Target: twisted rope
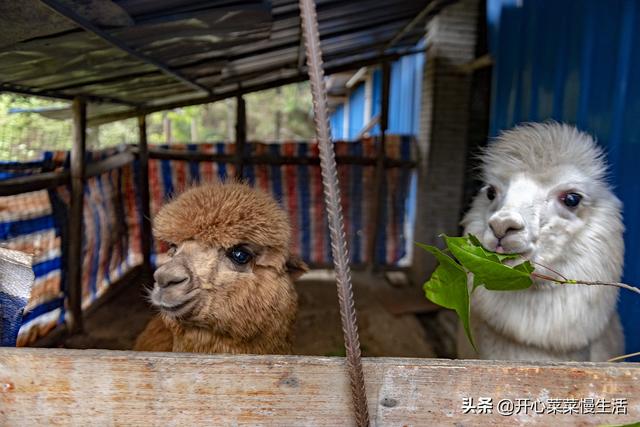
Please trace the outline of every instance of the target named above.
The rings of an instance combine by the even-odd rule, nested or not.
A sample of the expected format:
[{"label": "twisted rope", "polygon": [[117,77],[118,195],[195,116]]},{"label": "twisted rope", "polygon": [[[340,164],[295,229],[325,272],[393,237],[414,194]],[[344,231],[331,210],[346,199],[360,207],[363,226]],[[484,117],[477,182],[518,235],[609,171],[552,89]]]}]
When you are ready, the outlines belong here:
[{"label": "twisted rope", "polygon": [[320,163],[331,242],[332,253],[336,275],[338,295],[346,352],[346,356],[357,426],[369,426],[369,419],[356,316],[352,286],[348,252],[344,230],[336,163],[334,150],[330,140],[329,123],[327,112],[327,103],[318,26],[314,0],[300,0],[300,11],[306,50],[307,64],[313,100],[314,116],[319,147]]}]

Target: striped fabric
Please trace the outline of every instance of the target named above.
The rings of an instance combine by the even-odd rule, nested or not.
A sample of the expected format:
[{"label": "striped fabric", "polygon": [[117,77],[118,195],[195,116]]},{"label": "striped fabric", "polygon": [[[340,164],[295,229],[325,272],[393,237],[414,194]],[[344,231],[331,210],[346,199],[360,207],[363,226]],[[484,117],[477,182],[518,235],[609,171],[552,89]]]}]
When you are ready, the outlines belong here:
[{"label": "striped fabric", "polygon": [[[17,342],[18,346],[26,345],[45,335],[58,324],[64,322],[66,314],[65,305],[66,278],[63,269],[67,238],[66,233],[70,194],[68,188],[63,186],[51,191],[44,190],[7,197],[0,197],[0,241],[3,247],[20,250],[34,255],[34,272],[36,278],[29,302],[26,306]],[[87,307],[107,289],[109,285],[142,260],[140,245],[140,211],[136,201],[135,174],[136,169],[133,165],[89,179],[85,188],[83,256],[83,307]],[[69,167],[68,152],[44,152],[41,160],[24,164],[5,164],[0,179]],[[115,154],[115,148],[106,151],[87,153],[87,161],[94,161]]]},{"label": "striped fabric", "polygon": [[[293,230],[293,250],[300,254],[306,262],[318,265],[329,265],[332,261],[320,170],[319,165],[249,165],[244,166],[243,176],[249,183],[273,194],[290,216]],[[359,264],[367,262],[367,249],[370,237],[369,226],[375,198],[378,190],[374,188],[374,165],[343,164],[339,166],[339,171],[345,227],[352,263]],[[391,168],[386,170],[383,189],[382,224],[386,225],[376,249],[376,262],[388,265],[397,265],[407,256],[407,245],[411,240],[407,234],[407,210],[413,170],[408,168]],[[190,184],[234,175],[234,164],[172,160],[150,160],[150,177],[152,214],[156,213],[166,200]],[[261,143],[250,143],[247,148],[253,156],[318,158],[318,147],[316,143],[295,142],[269,144]],[[387,137],[386,148],[388,158],[396,160],[416,160],[413,136],[392,135]],[[335,143],[336,155],[375,159],[377,140],[373,137],[359,141]],[[233,154],[234,145],[219,143],[196,145],[164,145],[163,148],[178,149],[204,153]],[[156,242],[155,253],[163,253],[168,248],[161,242]]]}]

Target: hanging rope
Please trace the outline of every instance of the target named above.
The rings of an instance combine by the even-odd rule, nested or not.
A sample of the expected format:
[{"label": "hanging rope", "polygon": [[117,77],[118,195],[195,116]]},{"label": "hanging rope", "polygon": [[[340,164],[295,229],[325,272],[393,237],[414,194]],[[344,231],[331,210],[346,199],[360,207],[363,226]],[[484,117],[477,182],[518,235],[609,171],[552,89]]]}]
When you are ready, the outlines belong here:
[{"label": "hanging rope", "polygon": [[307,64],[313,100],[315,124],[319,148],[320,162],[326,207],[331,240],[332,253],[336,275],[339,303],[345,343],[348,368],[350,379],[357,426],[369,426],[369,420],[356,317],[350,271],[348,251],[345,238],[335,155],[330,139],[326,95],[322,65],[321,50],[315,5],[313,0],[300,0],[300,11],[306,50]]}]

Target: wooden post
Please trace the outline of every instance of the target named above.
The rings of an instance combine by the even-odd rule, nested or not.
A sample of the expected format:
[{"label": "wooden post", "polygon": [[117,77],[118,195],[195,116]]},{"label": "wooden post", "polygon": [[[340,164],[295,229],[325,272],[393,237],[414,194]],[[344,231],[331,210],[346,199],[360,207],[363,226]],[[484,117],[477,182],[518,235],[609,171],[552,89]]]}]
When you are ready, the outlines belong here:
[{"label": "wooden post", "polygon": [[68,306],[71,316],[68,329],[73,333],[82,332],[83,328],[82,309],[82,274],[83,258],[82,254],[83,226],[84,185],[85,177],[86,127],[86,100],[76,97],[73,102],[73,142],[70,159],[71,191],[70,210],[68,228],[68,251],[67,264]]},{"label": "wooden post", "polygon": [[237,108],[236,117],[236,158],[236,179],[241,180],[243,176],[244,160],[244,154],[247,136],[246,131],[246,108],[245,101],[242,95],[236,97]]},{"label": "wooden post", "polygon": [[382,64],[382,92],[380,122],[380,139],[376,151],[376,161],[374,183],[375,198],[370,223],[370,234],[371,238],[368,248],[368,270],[373,271],[376,266],[375,256],[377,243],[381,232],[384,232],[382,221],[382,211],[385,193],[381,190],[384,184],[385,174],[385,156],[386,132],[388,128],[389,95],[390,87],[390,65],[387,61]]},{"label": "wooden post", "polygon": [[138,183],[142,214],[141,235],[141,243],[143,258],[143,274],[145,279],[150,278],[152,273],[151,259],[152,237],[150,201],[149,182],[149,170],[148,166],[149,158],[149,153],[147,140],[146,115],[140,115],[138,118],[139,144],[139,181]]}]

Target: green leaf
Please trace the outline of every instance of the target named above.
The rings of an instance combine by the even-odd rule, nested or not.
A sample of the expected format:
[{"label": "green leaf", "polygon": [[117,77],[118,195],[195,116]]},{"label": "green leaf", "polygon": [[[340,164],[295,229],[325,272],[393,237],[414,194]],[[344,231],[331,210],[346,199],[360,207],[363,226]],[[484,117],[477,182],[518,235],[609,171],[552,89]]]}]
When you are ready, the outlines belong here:
[{"label": "green leaf", "polygon": [[506,260],[516,259],[519,255],[507,254],[499,254],[485,250],[483,247],[474,243],[479,243],[477,239],[473,240],[469,237],[454,237],[444,236],[447,246],[451,252],[464,268],[473,273],[475,283],[484,285],[487,289],[499,291],[512,290],[519,290],[529,288],[533,282],[530,276],[534,269],[530,262],[526,261],[512,268],[501,263]]},{"label": "green leaf", "polygon": [[436,247],[419,243],[416,243],[417,246],[431,253],[437,258],[440,263],[430,278],[423,286],[427,299],[438,305],[455,310],[463,325],[465,332],[473,347],[475,347],[470,327],[470,315],[469,292],[467,284],[467,272],[457,263],[453,259]]}]

